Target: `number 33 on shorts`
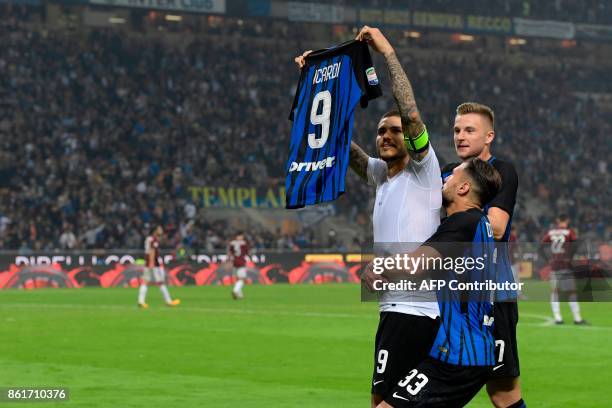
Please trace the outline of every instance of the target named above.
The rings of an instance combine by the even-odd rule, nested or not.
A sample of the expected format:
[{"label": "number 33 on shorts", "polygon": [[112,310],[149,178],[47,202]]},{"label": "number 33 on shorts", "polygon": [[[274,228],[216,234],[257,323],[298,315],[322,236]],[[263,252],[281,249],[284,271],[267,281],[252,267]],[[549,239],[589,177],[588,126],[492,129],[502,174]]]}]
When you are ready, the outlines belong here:
[{"label": "number 33 on shorts", "polygon": [[[398,386],[403,387],[412,395],[417,395],[420,390],[427,384],[429,380],[425,374],[419,372],[414,368],[404,379],[398,382]],[[413,383],[413,378],[415,380]]]}]

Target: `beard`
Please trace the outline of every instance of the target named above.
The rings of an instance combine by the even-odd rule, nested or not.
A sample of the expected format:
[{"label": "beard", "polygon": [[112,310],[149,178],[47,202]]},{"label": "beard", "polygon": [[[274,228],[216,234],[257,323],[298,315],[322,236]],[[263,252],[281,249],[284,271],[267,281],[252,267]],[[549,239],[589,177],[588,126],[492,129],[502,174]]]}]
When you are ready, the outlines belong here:
[{"label": "beard", "polygon": [[392,156],[379,156],[380,159],[389,164],[399,160],[400,158],[396,155]]},{"label": "beard", "polygon": [[452,202],[452,200],[450,196],[449,198],[445,191],[443,191],[442,194],[442,204],[444,208],[447,208]]},{"label": "beard", "polygon": [[397,148],[394,154],[388,154],[390,153],[383,154],[380,149],[378,153],[379,158],[387,163],[392,163],[396,161],[400,161],[404,159],[404,158],[407,154],[408,153],[404,154],[398,149]]}]

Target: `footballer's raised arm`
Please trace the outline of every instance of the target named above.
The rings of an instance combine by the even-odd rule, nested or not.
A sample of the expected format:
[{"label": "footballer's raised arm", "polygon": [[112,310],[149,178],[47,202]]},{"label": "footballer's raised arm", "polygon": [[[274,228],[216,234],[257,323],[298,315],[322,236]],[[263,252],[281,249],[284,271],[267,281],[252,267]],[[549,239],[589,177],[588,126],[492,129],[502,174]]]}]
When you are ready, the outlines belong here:
[{"label": "footballer's raised arm", "polygon": [[392,82],[392,87],[393,95],[400,113],[405,142],[409,155],[414,159],[418,161],[422,160],[427,154],[429,147],[428,135],[418,110],[411,84],[399,61],[394,49],[379,29],[364,26],[356,38],[359,40],[365,40],[376,51],[382,54],[387,62]]}]

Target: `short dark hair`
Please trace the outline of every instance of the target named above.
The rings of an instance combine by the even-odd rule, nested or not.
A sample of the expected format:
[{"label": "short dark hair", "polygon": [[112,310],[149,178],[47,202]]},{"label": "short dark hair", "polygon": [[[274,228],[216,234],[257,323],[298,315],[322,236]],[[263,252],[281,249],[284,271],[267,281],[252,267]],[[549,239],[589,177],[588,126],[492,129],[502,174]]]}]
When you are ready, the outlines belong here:
[{"label": "short dark hair", "polygon": [[473,182],[473,189],[479,199],[480,206],[483,207],[485,204],[490,202],[498,193],[501,187],[502,181],[499,172],[490,164],[486,161],[476,158],[469,160],[465,169],[469,177]]},{"label": "short dark hair", "polygon": [[561,222],[565,222],[569,221],[569,219],[568,215],[563,213],[558,216],[558,220]]},{"label": "short dark hair", "polygon": [[389,117],[398,116],[396,117],[401,117],[399,110],[395,109],[387,111],[385,114],[382,115],[381,119],[383,119]]}]

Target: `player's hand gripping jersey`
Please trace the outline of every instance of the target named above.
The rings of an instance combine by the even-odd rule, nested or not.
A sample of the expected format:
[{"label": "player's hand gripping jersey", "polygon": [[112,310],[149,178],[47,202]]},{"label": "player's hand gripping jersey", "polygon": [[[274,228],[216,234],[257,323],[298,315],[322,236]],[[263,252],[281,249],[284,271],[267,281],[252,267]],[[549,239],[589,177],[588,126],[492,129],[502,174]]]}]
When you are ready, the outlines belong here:
[{"label": "player's hand gripping jersey", "polygon": [[293,121],[286,181],[286,208],[296,208],[333,200],[345,191],[345,177],[349,160],[349,151],[353,126],[354,111],[359,101],[362,107],[366,107],[368,100],[376,98],[382,94],[366,42],[350,41],[332,48],[316,51],[307,56],[301,74],[289,119]]}]

